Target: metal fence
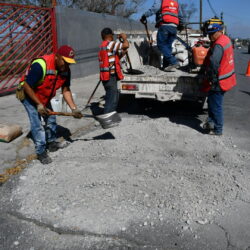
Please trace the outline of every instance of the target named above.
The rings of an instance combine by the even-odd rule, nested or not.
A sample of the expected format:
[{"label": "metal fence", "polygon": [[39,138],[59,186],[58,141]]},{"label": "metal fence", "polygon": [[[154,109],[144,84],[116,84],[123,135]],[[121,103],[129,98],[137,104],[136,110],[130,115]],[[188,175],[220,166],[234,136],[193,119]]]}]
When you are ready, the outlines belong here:
[{"label": "metal fence", "polygon": [[43,8],[32,6],[27,6],[12,4],[6,4],[0,3],[0,95],[2,95],[13,91],[17,86],[19,79],[26,69],[32,59],[42,55],[56,52],[57,46],[56,22],[54,9],[48,8]]}]

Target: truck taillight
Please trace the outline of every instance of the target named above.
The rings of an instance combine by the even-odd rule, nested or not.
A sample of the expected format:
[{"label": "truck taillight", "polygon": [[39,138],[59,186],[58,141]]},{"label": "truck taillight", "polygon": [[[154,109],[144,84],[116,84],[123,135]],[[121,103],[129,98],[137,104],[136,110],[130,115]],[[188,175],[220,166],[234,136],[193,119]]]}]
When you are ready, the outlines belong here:
[{"label": "truck taillight", "polygon": [[122,90],[138,90],[138,89],[137,85],[125,84],[122,85]]}]

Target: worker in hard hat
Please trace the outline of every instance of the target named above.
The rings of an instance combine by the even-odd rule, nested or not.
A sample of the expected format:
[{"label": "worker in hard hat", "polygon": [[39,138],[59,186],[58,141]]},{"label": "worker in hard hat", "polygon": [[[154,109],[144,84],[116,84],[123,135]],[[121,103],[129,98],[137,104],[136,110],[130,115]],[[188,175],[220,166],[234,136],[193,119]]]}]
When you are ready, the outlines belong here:
[{"label": "worker in hard hat", "polygon": [[163,55],[163,71],[171,71],[174,69],[179,67],[179,64],[176,58],[172,54],[172,44],[176,38],[177,32],[177,28],[182,22],[182,17],[179,10],[179,6],[178,1],[174,0],[155,0],[151,8],[143,14],[140,20],[143,24],[146,22],[146,18],[152,16],[154,13],[157,16],[156,25],[159,29],[157,35],[157,45],[159,49]]},{"label": "worker in hard hat", "polygon": [[206,122],[203,127],[208,134],[215,135],[222,135],[223,131],[223,100],[225,92],[229,90],[236,85],[236,78],[234,60],[234,53],[232,43],[229,37],[223,34],[223,26],[219,24],[215,23],[211,24],[207,27],[207,32],[211,43],[211,47],[209,51],[205,68],[206,82],[206,86],[202,89],[208,92],[208,118]]},{"label": "worker in hard hat", "polygon": [[[57,124],[55,115],[51,115],[49,114],[52,109],[50,101],[55,95],[57,89],[61,88],[64,99],[71,109],[75,118],[79,118],[83,116],[74,102],[70,88],[70,70],[69,65],[75,63],[75,51],[69,46],[65,45],[60,47],[56,53],[42,56],[33,60],[26,73],[21,79],[17,91],[17,96],[24,106],[27,112],[30,121],[32,138],[35,144],[35,148],[38,160],[43,164],[48,164],[52,162],[46,150],[53,152],[61,148],[60,143],[56,141],[56,134]],[[45,129],[42,123],[43,121],[45,124]]]}]

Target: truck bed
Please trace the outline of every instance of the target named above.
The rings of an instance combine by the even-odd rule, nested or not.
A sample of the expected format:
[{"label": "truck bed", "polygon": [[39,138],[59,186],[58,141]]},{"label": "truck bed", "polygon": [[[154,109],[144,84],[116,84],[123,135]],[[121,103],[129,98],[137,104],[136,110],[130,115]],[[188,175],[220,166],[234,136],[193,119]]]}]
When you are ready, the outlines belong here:
[{"label": "truck bed", "polygon": [[[161,101],[176,100],[180,100],[184,99],[189,100],[198,100],[205,97],[205,94],[200,91],[202,84],[202,76],[196,73],[192,73],[186,72],[180,69],[176,69],[174,72],[165,72],[159,69],[152,66],[147,65],[143,65],[137,69],[144,73],[139,75],[134,75],[124,72],[124,79],[120,82],[118,87],[121,94],[134,94],[136,98],[146,98],[155,99]],[[126,86],[130,86],[130,89],[126,89]]]}]

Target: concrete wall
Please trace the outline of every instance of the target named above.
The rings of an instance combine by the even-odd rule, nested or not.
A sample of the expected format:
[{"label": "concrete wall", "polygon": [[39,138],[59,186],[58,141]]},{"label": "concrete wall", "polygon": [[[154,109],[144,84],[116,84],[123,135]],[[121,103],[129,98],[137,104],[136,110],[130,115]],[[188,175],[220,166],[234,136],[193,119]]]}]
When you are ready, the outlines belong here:
[{"label": "concrete wall", "polygon": [[101,38],[100,33],[103,28],[110,27],[113,31],[118,33],[122,30],[134,37],[139,35],[145,36],[145,27],[139,22],[119,17],[112,16],[104,14],[100,14],[79,10],[61,7],[57,7],[56,10],[57,23],[58,45],[68,44],[74,48],[76,52],[76,57],[77,65],[71,66],[72,72],[72,78],[77,78],[100,72],[99,71],[98,58],[97,58],[100,42],[101,44]]}]

